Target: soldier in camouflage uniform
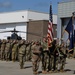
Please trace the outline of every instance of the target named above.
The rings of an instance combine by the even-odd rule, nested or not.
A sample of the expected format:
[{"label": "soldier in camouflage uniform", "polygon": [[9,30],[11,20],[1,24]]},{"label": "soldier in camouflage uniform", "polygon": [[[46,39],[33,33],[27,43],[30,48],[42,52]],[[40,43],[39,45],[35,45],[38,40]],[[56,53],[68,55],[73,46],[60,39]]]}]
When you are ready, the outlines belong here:
[{"label": "soldier in camouflage uniform", "polygon": [[6,40],[5,52],[5,58],[7,62],[10,58],[10,55],[11,45],[9,40]]},{"label": "soldier in camouflage uniform", "polygon": [[55,72],[59,72],[58,71],[59,65],[58,67],[59,61],[59,51],[60,47],[59,43],[59,39],[56,40],[56,46],[55,44],[56,48],[56,67]]},{"label": "soldier in camouflage uniform", "polygon": [[6,40],[4,39],[2,40],[1,49],[1,60],[5,60],[5,50]]},{"label": "soldier in camouflage uniform", "polygon": [[21,40],[21,41],[19,45],[19,57],[20,69],[23,69],[24,68],[24,64],[25,58],[24,60],[26,53],[26,47],[25,40]]},{"label": "soldier in camouflage uniform", "polygon": [[67,42],[65,46],[66,52],[67,57],[69,57],[69,52],[68,54],[69,48],[69,44]]},{"label": "soldier in camouflage uniform", "polygon": [[28,41],[26,45],[26,59],[27,61],[31,60],[31,43]]},{"label": "soldier in camouflage uniform", "polygon": [[56,72],[57,70],[57,65],[58,61],[57,63],[58,57],[58,53],[56,44],[56,40],[53,40],[52,44],[51,42],[51,47],[49,48],[51,57],[50,60],[50,65],[49,72],[54,72],[52,71]]},{"label": "soldier in camouflage uniform", "polygon": [[41,59],[41,54],[42,48],[40,43],[39,42],[35,42],[32,47],[32,60],[33,70],[34,75],[35,74],[39,73],[37,71],[39,67],[39,63]]},{"label": "soldier in camouflage uniform", "polygon": [[12,61],[16,61],[18,49],[18,45],[17,40],[13,40],[12,47]]},{"label": "soldier in camouflage uniform", "polygon": [[65,52],[66,54],[65,50],[66,52],[65,47],[63,42],[60,46],[59,52],[60,64],[60,71],[63,72],[64,70],[66,60],[66,56]]},{"label": "soldier in camouflage uniform", "polygon": [[14,40],[10,39],[11,48],[10,51],[10,55],[9,59],[12,60],[12,49],[13,41]]},{"label": "soldier in camouflage uniform", "polygon": [[46,36],[44,39],[43,37],[43,42],[41,44],[43,48],[42,55],[42,73],[47,73],[48,69],[49,61],[49,55],[48,44]]}]

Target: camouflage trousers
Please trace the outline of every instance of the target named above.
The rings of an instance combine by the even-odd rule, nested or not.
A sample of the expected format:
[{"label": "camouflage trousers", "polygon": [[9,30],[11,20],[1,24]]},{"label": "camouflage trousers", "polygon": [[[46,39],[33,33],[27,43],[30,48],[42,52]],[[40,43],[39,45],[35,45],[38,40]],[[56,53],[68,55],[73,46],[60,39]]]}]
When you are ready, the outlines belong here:
[{"label": "camouflage trousers", "polygon": [[66,59],[66,57],[65,59],[62,55],[59,60],[60,60],[59,66],[59,70],[64,70]]},{"label": "camouflage trousers", "polygon": [[40,61],[41,59],[39,54],[32,54],[32,62],[33,68],[33,72],[36,72],[38,70]]},{"label": "camouflage trousers", "polygon": [[31,51],[26,51],[26,61],[27,61],[31,60]]},{"label": "camouflage trousers", "polygon": [[54,62],[54,56],[52,55],[50,55],[49,60],[49,65],[48,63],[49,67],[48,65],[48,71],[49,71],[53,70]]},{"label": "camouflage trousers", "polygon": [[24,67],[24,62],[25,62],[24,58],[24,54],[19,54],[19,59],[20,69],[23,69]]},{"label": "camouflage trousers", "polygon": [[5,59],[8,60],[10,59],[10,53],[11,52],[7,51],[5,53]]},{"label": "camouflage trousers", "polygon": [[5,58],[5,52],[3,51],[1,51],[1,60],[4,60]]},{"label": "camouflage trousers", "polygon": [[49,71],[54,71],[58,69],[58,57],[53,56],[55,55],[50,55],[49,60],[48,72]]},{"label": "camouflage trousers", "polygon": [[12,61],[16,61],[17,55],[17,53],[16,52],[12,52]]},{"label": "camouflage trousers", "polygon": [[47,71],[49,66],[49,57],[48,52],[44,52],[42,55],[42,69],[43,71]]}]

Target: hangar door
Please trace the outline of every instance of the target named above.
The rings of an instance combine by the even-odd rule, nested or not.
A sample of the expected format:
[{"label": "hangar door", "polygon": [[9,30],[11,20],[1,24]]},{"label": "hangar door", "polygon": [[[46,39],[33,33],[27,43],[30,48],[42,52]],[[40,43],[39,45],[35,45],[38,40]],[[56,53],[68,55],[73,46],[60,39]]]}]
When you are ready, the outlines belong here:
[{"label": "hangar door", "polygon": [[[27,23],[14,23],[12,24],[0,24],[0,32],[3,31],[9,31],[14,29],[14,28],[18,31],[22,31],[27,32]],[[7,37],[11,36],[12,32],[3,32],[5,33],[0,33],[0,39],[7,39]],[[23,38],[24,39],[26,39],[26,33],[22,33],[18,32],[17,34]]]}]

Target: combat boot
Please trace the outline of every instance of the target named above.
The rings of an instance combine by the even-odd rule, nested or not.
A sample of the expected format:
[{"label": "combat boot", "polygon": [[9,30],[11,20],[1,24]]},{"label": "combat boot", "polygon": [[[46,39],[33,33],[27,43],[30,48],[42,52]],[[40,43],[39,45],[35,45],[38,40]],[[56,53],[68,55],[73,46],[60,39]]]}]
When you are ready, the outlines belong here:
[{"label": "combat boot", "polygon": [[42,71],[43,74],[45,74],[45,71]]},{"label": "combat boot", "polygon": [[14,61],[16,60],[12,59],[13,62],[16,62]]},{"label": "combat boot", "polygon": [[34,71],[33,74],[38,74],[38,72],[36,71]]},{"label": "combat boot", "polygon": [[24,69],[23,66],[20,66],[20,69]]},{"label": "combat boot", "polygon": [[47,71],[50,73],[52,73],[52,71]]},{"label": "combat boot", "polygon": [[43,74],[47,74],[47,71],[42,71]]},{"label": "combat boot", "polygon": [[58,71],[59,70],[54,70],[54,73],[57,73]]},{"label": "combat boot", "polygon": [[20,67],[20,69],[25,69],[22,67]]},{"label": "combat boot", "polygon": [[61,69],[60,72],[64,72],[65,71]]}]

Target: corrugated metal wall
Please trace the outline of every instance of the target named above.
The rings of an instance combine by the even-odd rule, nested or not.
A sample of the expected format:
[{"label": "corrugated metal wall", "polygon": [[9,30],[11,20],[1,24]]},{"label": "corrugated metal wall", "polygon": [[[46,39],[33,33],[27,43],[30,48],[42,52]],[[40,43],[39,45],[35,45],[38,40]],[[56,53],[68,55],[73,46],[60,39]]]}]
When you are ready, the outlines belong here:
[{"label": "corrugated metal wall", "polygon": [[[66,2],[58,3],[58,18],[57,31],[57,38],[63,38],[65,41],[67,39],[67,35],[65,33],[63,37],[62,34],[64,31],[64,30],[68,23],[70,18],[71,17],[73,12],[75,12],[75,1],[69,1],[71,2]],[[74,26],[75,24],[75,18],[74,20]],[[59,33],[59,31],[60,31],[60,32]]]},{"label": "corrugated metal wall", "polygon": [[72,13],[75,12],[75,1],[70,1],[72,2],[63,2],[58,4],[58,16],[61,17],[68,17],[72,16]]}]

